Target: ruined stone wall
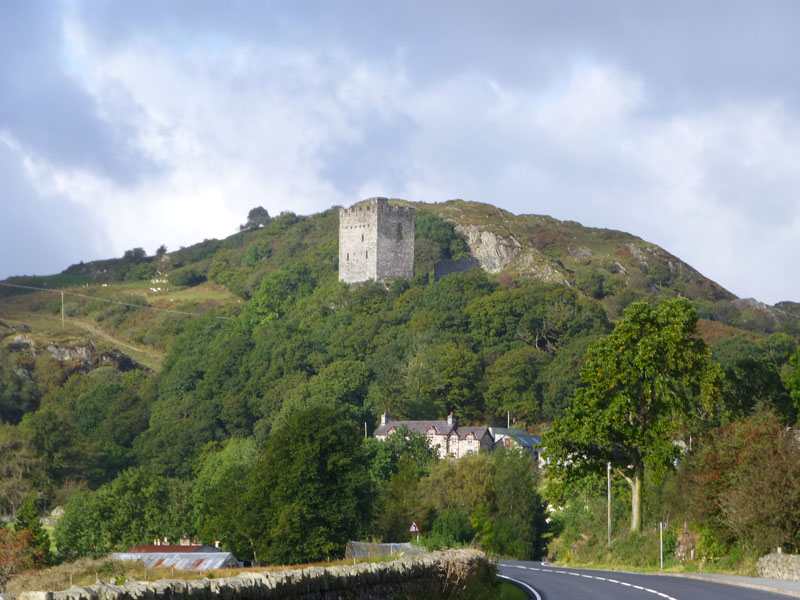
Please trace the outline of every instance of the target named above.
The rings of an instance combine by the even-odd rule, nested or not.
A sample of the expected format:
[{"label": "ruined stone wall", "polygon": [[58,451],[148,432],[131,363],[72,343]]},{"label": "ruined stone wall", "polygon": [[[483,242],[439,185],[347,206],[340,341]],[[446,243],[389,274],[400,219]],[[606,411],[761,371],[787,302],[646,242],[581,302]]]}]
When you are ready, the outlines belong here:
[{"label": "ruined stone wall", "polygon": [[454,260],[442,260],[437,262],[434,266],[434,280],[438,281],[447,275],[455,273],[465,273],[482,267],[479,260],[473,257]]},{"label": "ruined stone wall", "polygon": [[409,207],[392,207],[386,198],[370,198],[340,211],[339,230],[339,279],[347,283],[355,283],[369,280],[386,281],[402,277],[410,279],[413,275],[414,245],[414,209]]},{"label": "ruined stone wall", "polygon": [[19,595],[20,600],[265,600],[279,599],[316,600],[350,600],[418,598],[429,599],[455,597],[473,581],[487,577],[491,570],[488,560],[482,552],[475,550],[456,550],[415,555],[389,562],[377,563],[363,563],[353,566],[322,567],[268,572],[244,572],[233,578],[191,580],[164,580],[153,582],[127,582],[121,586],[101,582],[85,587],[74,586],[68,590],[53,592],[25,592]]}]

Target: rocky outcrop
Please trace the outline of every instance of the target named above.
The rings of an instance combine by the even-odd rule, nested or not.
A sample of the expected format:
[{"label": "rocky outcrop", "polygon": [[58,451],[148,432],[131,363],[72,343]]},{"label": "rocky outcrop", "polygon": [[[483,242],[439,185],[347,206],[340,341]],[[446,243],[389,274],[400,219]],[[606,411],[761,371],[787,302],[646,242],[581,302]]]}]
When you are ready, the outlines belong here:
[{"label": "rocky outcrop", "polygon": [[74,586],[68,590],[53,592],[24,592],[18,596],[23,600],[254,600],[286,599],[309,600],[346,600],[387,599],[412,597],[427,598],[456,597],[470,578],[486,576],[491,570],[488,560],[482,552],[475,550],[459,550],[422,554],[384,563],[363,563],[352,566],[323,567],[265,572],[244,572],[233,578],[193,580],[162,580],[154,582],[133,581],[118,585],[98,581],[95,585],[84,587]]},{"label": "rocky outcrop", "polygon": [[140,369],[149,372],[153,372],[117,349],[102,352],[98,352],[94,344],[88,341],[84,341],[77,343],[55,342],[43,343],[37,342],[33,337],[23,334],[18,334],[11,337],[5,348],[13,353],[20,353],[30,358],[26,361],[21,361],[17,368],[17,375],[24,379],[30,379],[32,375],[33,364],[31,359],[35,359],[44,354],[48,354],[58,361],[69,374],[78,373],[85,373],[100,367],[112,367],[117,370],[123,372]]},{"label": "rocky outcrop", "polygon": [[800,581],[800,556],[780,553],[773,553],[759,558],[757,569],[759,576],[794,581]]},{"label": "rocky outcrop", "polygon": [[524,247],[511,235],[501,236],[478,225],[462,225],[456,224],[454,230],[464,235],[471,254],[479,261],[481,268],[490,273],[497,273],[506,269],[512,270],[549,283],[559,283],[569,285],[569,278],[556,264],[536,248],[530,247]]},{"label": "rocky outcrop", "polygon": [[464,235],[471,254],[480,262],[482,268],[489,273],[498,273],[521,253],[522,248],[518,241],[511,236],[500,237],[478,225],[462,225],[456,224],[455,230]]}]

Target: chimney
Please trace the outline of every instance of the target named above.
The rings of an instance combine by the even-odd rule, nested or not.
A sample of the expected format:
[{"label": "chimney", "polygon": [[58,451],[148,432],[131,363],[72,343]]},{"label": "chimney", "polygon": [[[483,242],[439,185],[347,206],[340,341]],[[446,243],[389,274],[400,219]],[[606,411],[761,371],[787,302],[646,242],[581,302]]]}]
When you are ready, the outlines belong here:
[{"label": "chimney", "polygon": [[386,412],[383,412],[381,418],[381,425],[386,425],[388,420],[389,420],[388,416]]},{"label": "chimney", "polygon": [[448,426],[456,426],[457,422],[457,418],[454,415],[452,411],[451,411],[448,416],[447,421]]}]

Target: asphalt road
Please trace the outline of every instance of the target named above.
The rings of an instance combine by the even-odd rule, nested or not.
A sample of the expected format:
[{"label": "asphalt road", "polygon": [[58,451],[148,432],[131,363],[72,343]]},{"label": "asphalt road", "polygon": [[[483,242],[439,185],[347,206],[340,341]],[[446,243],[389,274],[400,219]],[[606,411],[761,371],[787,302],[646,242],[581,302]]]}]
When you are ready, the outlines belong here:
[{"label": "asphalt road", "polygon": [[528,584],[535,592],[533,597],[542,600],[771,600],[786,599],[785,595],[713,582],[678,577],[621,572],[578,569],[551,566],[537,562],[504,561],[498,564],[498,571],[500,575]]}]

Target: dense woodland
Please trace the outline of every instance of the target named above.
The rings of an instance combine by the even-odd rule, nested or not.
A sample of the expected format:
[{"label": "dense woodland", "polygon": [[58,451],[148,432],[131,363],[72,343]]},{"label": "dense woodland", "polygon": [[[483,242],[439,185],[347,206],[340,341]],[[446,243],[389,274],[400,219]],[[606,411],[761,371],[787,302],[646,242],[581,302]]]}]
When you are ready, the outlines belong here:
[{"label": "dense woodland", "polygon": [[[527,558],[550,552],[563,559],[655,561],[640,549],[657,541],[652,524],[668,521],[671,551],[682,537],[695,537],[699,556],[708,561],[740,561],[777,545],[800,549],[800,463],[796,441],[786,428],[795,424],[800,396],[800,321],[791,302],[775,313],[749,309],[718,291],[654,262],[643,276],[627,278],[609,262],[572,269],[573,284],[547,283],[510,271],[491,276],[480,270],[433,280],[431,269],[438,259],[463,256],[469,249],[452,224],[423,209],[417,211],[415,277],[385,285],[372,282],[350,287],[337,282],[336,209],[309,217],[252,211],[239,234],[170,252],[163,247],[153,257],[135,248],[120,259],[76,265],[51,278],[12,278],[6,282],[35,287],[90,287],[67,301],[68,316],[116,332],[165,355],[158,368],[86,368],[31,349],[18,339],[21,323],[0,315],[0,512],[36,541],[39,562],[100,555],[159,537],[197,536],[206,544],[219,540],[241,559],[270,563],[294,563],[341,555],[348,539],[408,540],[411,519],[422,525],[424,543],[434,546],[475,543],[502,555]],[[592,467],[605,464],[625,441],[563,425],[601,396],[600,364],[607,364],[605,349],[638,314],[676,303],[692,349],[714,373],[712,393],[695,385],[688,370],[672,370],[652,393],[672,397],[660,434],[659,461],[642,461],[643,501],[639,525],[630,528],[631,481],[622,468],[614,479],[614,546],[605,549],[605,470],[541,473],[526,455],[507,451],[440,462],[416,435],[383,443],[368,437],[383,411],[398,419],[442,418],[452,410],[463,423],[511,425],[545,434],[555,424],[552,445],[568,452],[571,435],[595,444]],[[145,281],[165,273],[172,286],[220,285],[233,300],[197,299],[181,305],[196,315],[148,313],[145,299],[108,304],[116,292],[99,284]],[[55,316],[61,309],[59,297],[17,288],[0,288],[5,301],[24,301],[29,310]],[[49,541],[30,516],[59,505],[66,508]],[[765,501],[750,507],[746,485]]]}]

